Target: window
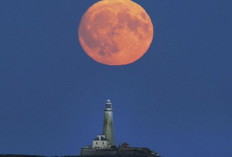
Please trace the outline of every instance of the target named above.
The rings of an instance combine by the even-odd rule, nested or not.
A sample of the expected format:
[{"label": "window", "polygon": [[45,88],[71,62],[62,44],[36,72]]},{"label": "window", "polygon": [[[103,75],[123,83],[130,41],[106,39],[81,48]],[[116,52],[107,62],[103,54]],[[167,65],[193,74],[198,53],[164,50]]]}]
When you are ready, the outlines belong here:
[{"label": "window", "polygon": [[98,142],[96,142],[96,145],[98,145]]}]

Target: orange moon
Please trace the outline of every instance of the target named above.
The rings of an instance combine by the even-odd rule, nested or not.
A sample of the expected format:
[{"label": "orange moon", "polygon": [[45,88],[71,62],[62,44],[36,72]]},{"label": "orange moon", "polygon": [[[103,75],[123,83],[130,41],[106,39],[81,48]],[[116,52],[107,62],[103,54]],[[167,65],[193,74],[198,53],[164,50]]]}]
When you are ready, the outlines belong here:
[{"label": "orange moon", "polygon": [[79,36],[79,40],[84,51],[94,60],[100,63],[108,65],[124,65],[129,64],[134,62],[143,56],[147,51],[152,41],[153,37],[153,25],[149,16],[146,12],[141,6],[134,2],[130,0],[102,0],[92,5],[85,13],[82,18],[80,23],[78,32]]}]

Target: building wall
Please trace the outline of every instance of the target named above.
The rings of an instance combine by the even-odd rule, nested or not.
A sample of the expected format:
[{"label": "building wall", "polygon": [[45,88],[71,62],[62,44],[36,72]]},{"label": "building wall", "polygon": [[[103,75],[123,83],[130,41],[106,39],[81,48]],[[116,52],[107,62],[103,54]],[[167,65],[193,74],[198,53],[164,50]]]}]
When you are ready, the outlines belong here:
[{"label": "building wall", "polygon": [[108,146],[108,141],[102,140],[104,141],[98,140],[94,140],[93,142],[93,146],[92,144],[93,148],[107,148]]},{"label": "building wall", "polygon": [[103,149],[105,150],[101,149],[90,149],[82,148],[81,150],[81,154],[79,155],[84,156],[110,156],[118,154],[116,153],[118,152],[111,149]]}]

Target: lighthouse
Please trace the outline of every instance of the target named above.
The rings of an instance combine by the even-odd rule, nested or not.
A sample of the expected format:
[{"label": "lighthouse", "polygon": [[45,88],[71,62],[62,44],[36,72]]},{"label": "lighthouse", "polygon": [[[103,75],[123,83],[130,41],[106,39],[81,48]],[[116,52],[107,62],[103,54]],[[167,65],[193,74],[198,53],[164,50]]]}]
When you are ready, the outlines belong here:
[{"label": "lighthouse", "polygon": [[107,100],[106,105],[105,103],[104,118],[103,133],[106,137],[106,139],[107,139],[109,143],[108,144],[109,146],[113,146],[114,144],[114,139],[113,124],[113,113],[112,104],[110,100]]},{"label": "lighthouse", "polygon": [[143,148],[137,147],[129,147],[129,146],[126,142],[117,147],[114,145],[114,141],[113,122],[113,113],[112,104],[110,100],[107,100],[105,104],[104,117],[103,134],[99,134],[93,141],[92,145],[87,145],[83,148],[81,148],[80,157],[97,157],[102,156],[113,157],[117,156],[118,157],[128,157],[126,156],[135,157],[133,156],[142,157],[146,156],[153,157],[161,157],[155,152],[150,150],[150,149],[142,147]]}]

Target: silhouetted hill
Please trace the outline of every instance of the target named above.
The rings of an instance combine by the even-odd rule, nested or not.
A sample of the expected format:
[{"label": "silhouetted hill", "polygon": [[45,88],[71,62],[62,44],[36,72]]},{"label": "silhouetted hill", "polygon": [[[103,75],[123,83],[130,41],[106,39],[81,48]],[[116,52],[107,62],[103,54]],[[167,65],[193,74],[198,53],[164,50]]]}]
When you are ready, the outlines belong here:
[{"label": "silhouetted hill", "polygon": [[46,156],[34,155],[23,155],[19,154],[21,155],[15,154],[4,154],[0,155],[0,157],[44,157]]},{"label": "silhouetted hill", "polygon": [[[2,154],[4,155],[0,155],[0,157],[47,157],[47,156],[35,155],[24,155],[18,154],[20,155],[16,154]],[[139,155],[137,156],[131,155],[132,156],[128,155],[124,156],[126,155],[115,155],[113,156],[87,156],[90,157],[149,157],[149,155]],[[49,157],[80,157],[82,156],[77,156],[71,155],[73,156],[66,155],[68,156],[48,156]],[[158,155],[157,157],[159,157]]]}]

